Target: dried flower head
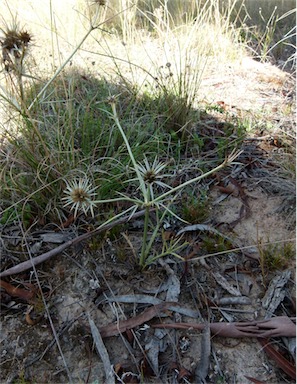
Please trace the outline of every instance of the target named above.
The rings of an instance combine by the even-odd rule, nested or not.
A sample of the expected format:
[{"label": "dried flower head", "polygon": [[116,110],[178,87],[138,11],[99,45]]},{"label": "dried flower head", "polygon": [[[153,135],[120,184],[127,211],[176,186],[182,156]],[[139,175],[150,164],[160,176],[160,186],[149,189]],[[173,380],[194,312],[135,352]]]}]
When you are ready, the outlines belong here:
[{"label": "dried flower head", "polygon": [[31,40],[32,42],[32,36],[26,31],[18,31],[15,29],[10,30],[4,31],[4,38],[1,42],[2,48],[7,50],[20,49],[24,47],[25,46],[26,48]]},{"label": "dried flower head", "polygon": [[28,45],[32,39],[32,36],[26,31],[22,31],[20,32],[19,33],[19,39],[25,46],[29,46]]},{"label": "dried flower head", "polygon": [[1,41],[1,44],[4,49],[11,50],[17,48],[19,48],[19,39],[18,32],[15,30],[6,30],[8,31],[4,32],[4,39],[5,40]]},{"label": "dried flower head", "polygon": [[64,207],[71,205],[71,210],[74,210],[74,216],[76,217],[79,210],[84,212],[86,214],[90,210],[92,216],[94,216],[94,210],[93,210],[96,205],[92,199],[95,195],[97,194],[93,192],[97,189],[92,187],[88,178],[79,178],[70,182],[66,182],[66,188],[64,192],[67,196],[62,198],[63,201],[65,201]]},{"label": "dried flower head", "polygon": [[2,30],[4,36],[0,41],[2,49],[2,61],[7,71],[16,69],[16,61],[22,60],[26,54],[28,45],[32,41],[32,37],[29,32],[25,30],[19,31],[17,25],[11,29]]},{"label": "dried flower head", "polygon": [[96,4],[100,6],[105,6],[107,2],[107,0],[93,0],[92,3],[95,4]]}]

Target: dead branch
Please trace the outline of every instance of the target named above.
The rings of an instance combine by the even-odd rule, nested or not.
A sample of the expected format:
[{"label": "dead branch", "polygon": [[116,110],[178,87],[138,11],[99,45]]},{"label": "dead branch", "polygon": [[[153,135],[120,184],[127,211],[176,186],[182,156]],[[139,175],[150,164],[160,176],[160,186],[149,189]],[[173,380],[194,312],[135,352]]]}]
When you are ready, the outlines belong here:
[{"label": "dead branch", "polygon": [[[267,320],[259,321],[224,323],[209,323],[211,332],[214,336],[238,338],[247,337],[265,338],[276,337],[296,337],[296,327],[295,323],[296,319],[285,316],[279,316]],[[188,329],[204,330],[206,324],[202,323],[163,323],[157,324],[150,325],[154,328]]]},{"label": "dead branch", "polygon": [[112,228],[117,225],[123,224],[133,219],[143,216],[145,211],[141,210],[142,211],[137,212],[132,215],[127,215],[105,225],[104,224],[90,232],[86,233],[68,241],[65,243],[49,251],[31,259],[23,262],[0,273],[0,278],[25,271],[26,270],[32,268],[33,265],[36,266],[41,263],[44,262],[54,256],[63,252],[68,248],[92,237],[93,236],[106,231]]}]

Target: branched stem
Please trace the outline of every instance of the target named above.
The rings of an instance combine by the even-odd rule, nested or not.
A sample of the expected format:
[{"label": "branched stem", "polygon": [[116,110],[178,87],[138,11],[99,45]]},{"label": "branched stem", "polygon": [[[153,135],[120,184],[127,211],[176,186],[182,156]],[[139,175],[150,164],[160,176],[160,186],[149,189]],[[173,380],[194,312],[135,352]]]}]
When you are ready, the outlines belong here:
[{"label": "branched stem", "polygon": [[202,179],[207,177],[223,168],[228,165],[232,163],[241,153],[242,152],[235,152],[233,151],[225,160],[223,163],[207,172],[195,178],[189,180],[181,184],[174,188],[173,188],[154,199],[151,203],[154,204],[159,202],[163,200],[168,196],[195,182],[202,180]]}]

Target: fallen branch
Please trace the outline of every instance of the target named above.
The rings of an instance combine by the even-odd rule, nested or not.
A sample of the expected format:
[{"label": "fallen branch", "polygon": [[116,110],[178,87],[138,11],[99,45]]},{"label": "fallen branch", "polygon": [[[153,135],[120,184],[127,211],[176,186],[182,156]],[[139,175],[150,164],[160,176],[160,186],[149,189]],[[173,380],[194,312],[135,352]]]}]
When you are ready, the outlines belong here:
[{"label": "fallen branch", "polygon": [[37,291],[34,287],[34,285],[26,285],[28,286],[26,287],[30,289],[24,289],[14,286],[9,283],[2,280],[0,280],[0,288],[3,288],[7,293],[9,295],[12,297],[18,297],[18,298],[28,302],[31,303],[36,295]]},{"label": "fallen branch", "polygon": [[68,241],[65,243],[49,251],[31,259],[23,262],[0,273],[0,278],[25,271],[45,261],[56,255],[61,253],[70,247],[90,238],[95,235],[101,233],[110,229],[117,225],[120,225],[125,223],[131,219],[135,219],[140,217],[144,215],[145,210],[140,210],[142,211],[137,212],[132,215],[127,215],[118,219],[107,224],[104,224],[93,230]]},{"label": "fallen branch", "polygon": [[[228,323],[209,323],[211,333],[215,336],[239,338],[246,337],[266,338],[275,337],[296,337],[296,326],[294,322],[297,319],[285,316],[281,316],[261,321],[240,322]],[[189,329],[204,330],[206,324],[200,323],[162,323],[150,325],[154,328]]]}]

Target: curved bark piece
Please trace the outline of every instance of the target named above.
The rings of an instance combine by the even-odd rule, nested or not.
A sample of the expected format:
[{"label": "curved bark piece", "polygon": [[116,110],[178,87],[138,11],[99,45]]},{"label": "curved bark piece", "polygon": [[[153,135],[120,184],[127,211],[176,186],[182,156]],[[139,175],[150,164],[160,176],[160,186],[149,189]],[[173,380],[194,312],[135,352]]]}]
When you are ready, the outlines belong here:
[{"label": "curved bark piece", "polygon": [[126,331],[126,330],[134,328],[150,320],[161,312],[169,308],[172,303],[170,302],[166,302],[159,304],[155,305],[148,308],[138,315],[128,319],[120,321],[116,323],[112,323],[105,326],[99,328],[100,333],[102,338],[104,338],[117,335]]}]

